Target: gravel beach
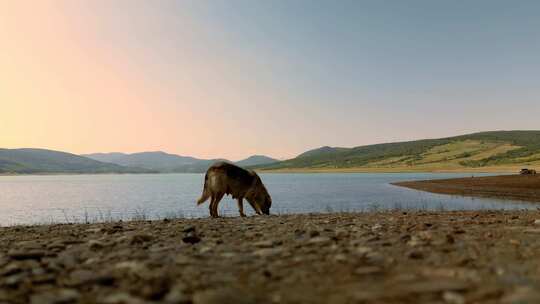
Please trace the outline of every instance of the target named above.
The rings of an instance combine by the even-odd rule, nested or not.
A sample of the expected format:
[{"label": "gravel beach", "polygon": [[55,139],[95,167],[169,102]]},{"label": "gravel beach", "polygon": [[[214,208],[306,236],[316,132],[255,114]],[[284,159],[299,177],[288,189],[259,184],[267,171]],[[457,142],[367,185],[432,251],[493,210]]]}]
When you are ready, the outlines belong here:
[{"label": "gravel beach", "polygon": [[532,211],[469,211],[465,212],[399,212],[266,216],[256,216],[247,218],[189,219],[91,224],[72,224],[0,228],[0,303],[248,303],[540,303],[540,213]]}]

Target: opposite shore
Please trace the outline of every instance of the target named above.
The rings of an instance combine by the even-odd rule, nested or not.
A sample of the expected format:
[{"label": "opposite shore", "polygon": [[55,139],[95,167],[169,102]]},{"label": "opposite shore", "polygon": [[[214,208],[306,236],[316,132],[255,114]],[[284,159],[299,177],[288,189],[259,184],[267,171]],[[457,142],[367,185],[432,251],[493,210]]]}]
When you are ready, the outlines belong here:
[{"label": "opposite shore", "polygon": [[540,175],[501,175],[499,176],[492,176],[445,179],[436,179],[430,180],[401,182],[393,183],[395,185],[423,191],[442,194],[483,197],[518,200],[536,202],[540,202]]}]

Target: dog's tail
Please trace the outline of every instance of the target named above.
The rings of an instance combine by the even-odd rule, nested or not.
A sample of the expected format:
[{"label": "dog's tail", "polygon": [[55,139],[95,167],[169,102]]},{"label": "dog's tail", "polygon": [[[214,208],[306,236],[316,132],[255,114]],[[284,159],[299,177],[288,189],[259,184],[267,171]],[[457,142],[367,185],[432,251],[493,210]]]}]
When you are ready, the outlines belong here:
[{"label": "dog's tail", "polygon": [[200,198],[198,199],[197,204],[198,205],[199,205],[205,202],[210,196],[210,194],[208,188],[208,173],[206,173],[205,176],[205,180],[202,194]]}]

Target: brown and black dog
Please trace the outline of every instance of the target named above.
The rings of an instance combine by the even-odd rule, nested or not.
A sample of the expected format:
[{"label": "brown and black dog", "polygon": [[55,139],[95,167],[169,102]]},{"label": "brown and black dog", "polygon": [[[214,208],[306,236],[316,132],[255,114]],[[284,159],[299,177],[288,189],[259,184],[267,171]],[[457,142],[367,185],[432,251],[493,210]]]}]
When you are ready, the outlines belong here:
[{"label": "brown and black dog", "polygon": [[225,162],[217,162],[208,169],[205,176],[204,186],[202,196],[197,202],[198,206],[211,198],[209,209],[211,217],[218,217],[218,204],[226,193],[232,195],[233,199],[237,199],[240,216],[244,217],[243,206],[243,199],[245,198],[257,214],[268,214],[271,206],[272,200],[260,178],[254,171],[244,169],[235,165]]}]

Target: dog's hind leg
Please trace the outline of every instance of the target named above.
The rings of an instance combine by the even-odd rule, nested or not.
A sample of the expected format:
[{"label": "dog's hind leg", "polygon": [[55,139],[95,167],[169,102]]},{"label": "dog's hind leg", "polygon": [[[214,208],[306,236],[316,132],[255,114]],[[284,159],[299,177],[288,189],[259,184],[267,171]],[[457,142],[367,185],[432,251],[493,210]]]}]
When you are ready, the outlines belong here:
[{"label": "dog's hind leg", "polygon": [[211,208],[213,213],[213,217],[219,217],[218,212],[218,207],[219,203],[223,197],[224,195],[224,193],[218,193],[217,195],[216,193],[213,203],[211,204]]},{"label": "dog's hind leg", "polygon": [[213,207],[215,200],[215,195],[213,194],[212,193],[211,198],[209,206],[209,212],[211,217],[216,217],[213,212]]}]

